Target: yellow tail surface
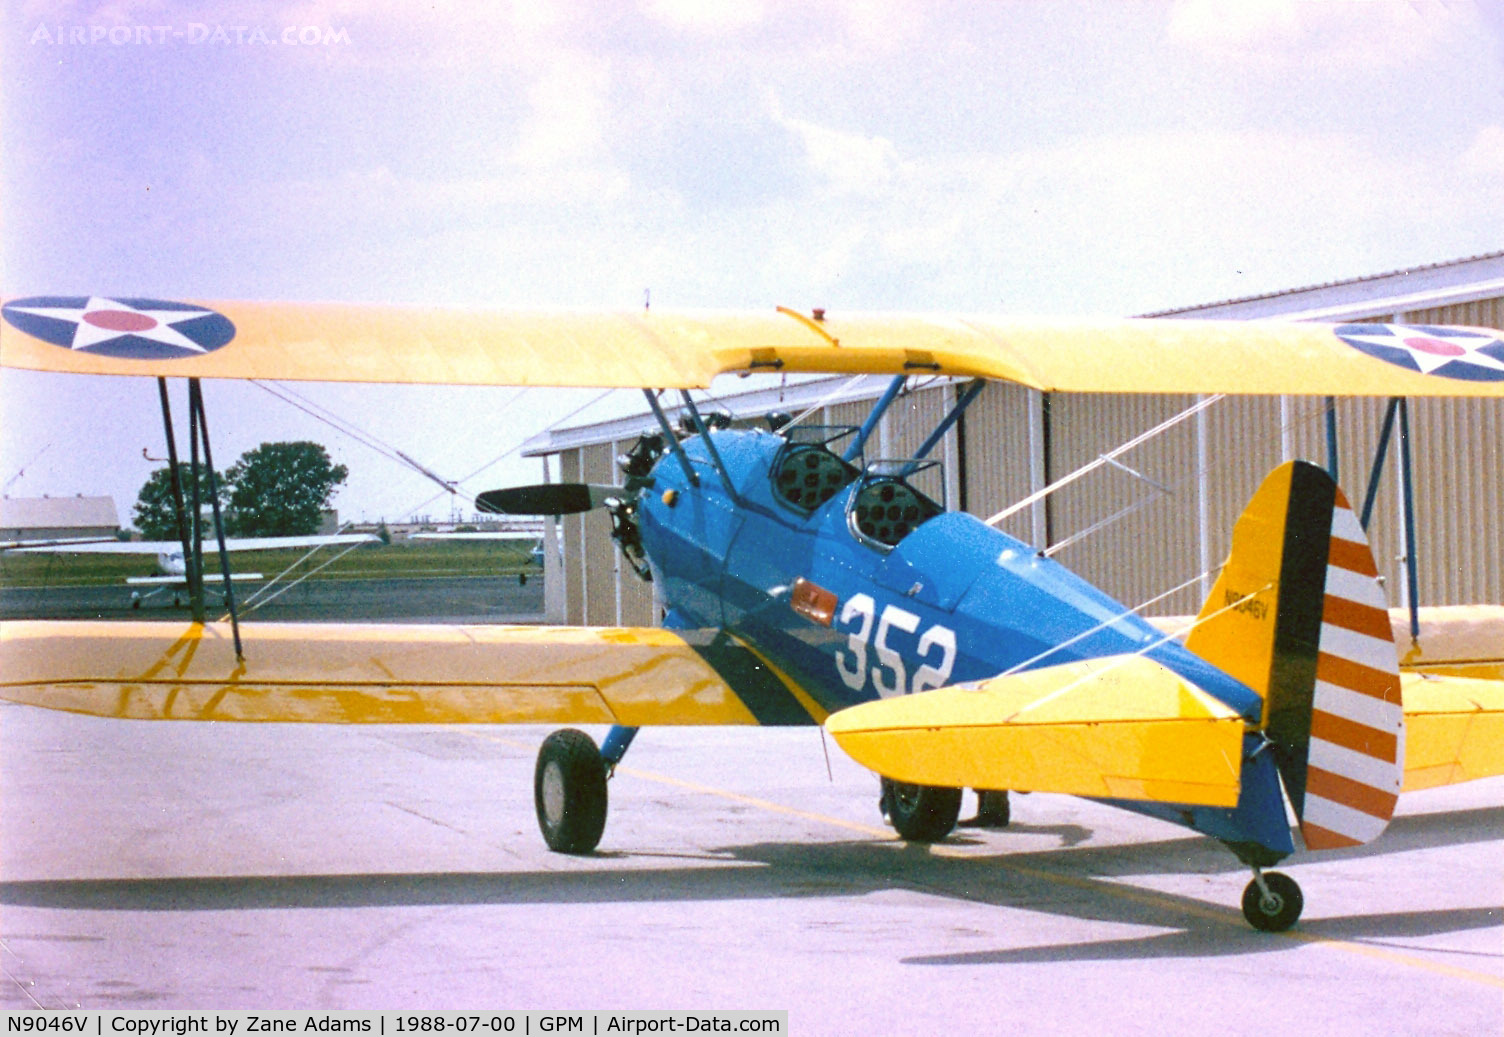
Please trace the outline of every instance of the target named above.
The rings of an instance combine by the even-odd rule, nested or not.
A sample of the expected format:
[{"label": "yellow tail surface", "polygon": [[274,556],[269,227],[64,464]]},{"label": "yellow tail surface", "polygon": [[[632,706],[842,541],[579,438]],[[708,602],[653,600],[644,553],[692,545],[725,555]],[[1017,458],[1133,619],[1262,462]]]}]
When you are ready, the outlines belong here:
[{"label": "yellow tail surface", "polygon": [[1404,724],[1397,656],[1383,592],[1367,537],[1340,489],[1321,468],[1299,460],[1279,467],[1265,479],[1235,526],[1231,554],[1186,643],[1188,648],[1250,686],[1265,699],[1262,729],[1271,742],[1307,846],[1313,850],[1358,845],[1378,837],[1392,815],[1403,778]]}]

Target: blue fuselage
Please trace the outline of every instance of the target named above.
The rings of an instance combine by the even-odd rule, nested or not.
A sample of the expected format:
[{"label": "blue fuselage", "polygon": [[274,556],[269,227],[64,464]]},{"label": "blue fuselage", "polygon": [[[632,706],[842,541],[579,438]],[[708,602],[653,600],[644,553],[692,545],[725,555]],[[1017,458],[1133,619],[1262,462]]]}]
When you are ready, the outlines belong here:
[{"label": "blue fuselage", "polygon": [[[942,513],[922,522],[891,548],[858,536],[849,517],[856,481],[808,512],[783,502],[769,473],[785,440],[759,430],[711,432],[732,486],[726,486],[698,436],[683,443],[700,484],[693,487],[675,457],[660,458],[639,509],[642,540],[672,626],[727,629],[766,657],[829,713],[870,699],[996,676],[1004,672],[1140,650],[1252,721],[1258,721],[1262,702],[1252,690],[1174,642],[1082,579],[1020,541],[962,513]],[[1274,771],[1248,759],[1243,768],[1246,801],[1234,810],[1123,804],[1190,825],[1233,843],[1254,842],[1281,856],[1291,849]],[[793,587],[801,579],[834,596],[834,615],[828,627],[791,608]]]}]

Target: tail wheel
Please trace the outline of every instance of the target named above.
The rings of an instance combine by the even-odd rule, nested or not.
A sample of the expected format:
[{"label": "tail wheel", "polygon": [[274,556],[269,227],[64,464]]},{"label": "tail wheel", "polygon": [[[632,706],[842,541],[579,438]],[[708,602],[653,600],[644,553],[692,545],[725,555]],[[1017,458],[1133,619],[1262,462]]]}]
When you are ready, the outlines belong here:
[{"label": "tail wheel", "polygon": [[586,733],[572,729],[563,729],[550,734],[540,748],[535,769],[535,807],[539,826],[548,847],[553,851],[570,854],[587,854],[595,849],[603,833],[607,810],[606,768],[596,744]]},{"label": "tail wheel", "polygon": [[882,777],[882,808],[889,821],[900,836],[911,842],[934,842],[945,838],[954,828],[959,817],[962,789],[909,784]]},{"label": "tail wheel", "polygon": [[1268,872],[1263,875],[1263,889],[1257,879],[1251,881],[1245,889],[1242,899],[1242,909],[1246,919],[1254,928],[1268,932],[1283,932],[1292,927],[1299,918],[1303,908],[1303,897],[1297,882],[1282,873]]}]

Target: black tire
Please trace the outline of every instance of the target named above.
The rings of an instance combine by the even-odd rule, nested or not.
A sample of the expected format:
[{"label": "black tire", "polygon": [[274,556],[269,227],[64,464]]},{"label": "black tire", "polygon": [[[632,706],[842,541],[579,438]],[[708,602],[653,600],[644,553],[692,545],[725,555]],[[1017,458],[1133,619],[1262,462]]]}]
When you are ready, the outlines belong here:
[{"label": "black tire", "polygon": [[605,764],[596,745],[589,735],[574,729],[564,729],[551,733],[540,748],[535,769],[535,808],[540,829],[547,845],[552,851],[569,854],[588,854],[595,849],[603,833],[607,811],[607,777]]},{"label": "black tire", "polygon": [[1297,882],[1282,873],[1266,872],[1263,877],[1269,893],[1267,900],[1257,881],[1251,881],[1245,889],[1242,900],[1242,909],[1246,919],[1254,928],[1267,932],[1282,932],[1291,928],[1299,918],[1303,908],[1303,897]]},{"label": "black tire", "polygon": [[899,835],[911,842],[935,842],[945,838],[956,826],[961,804],[962,789],[909,784],[882,777],[882,803],[884,812]]}]

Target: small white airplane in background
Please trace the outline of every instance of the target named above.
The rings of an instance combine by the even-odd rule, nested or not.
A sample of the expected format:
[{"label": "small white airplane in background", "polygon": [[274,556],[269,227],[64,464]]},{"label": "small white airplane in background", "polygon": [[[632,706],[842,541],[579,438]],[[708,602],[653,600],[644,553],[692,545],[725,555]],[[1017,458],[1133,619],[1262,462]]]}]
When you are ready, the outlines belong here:
[{"label": "small white airplane in background", "polygon": [[[152,587],[144,594],[139,590],[132,590],[131,605],[137,609],[145,599],[171,591],[174,605],[180,605],[189,588],[182,544],[178,541],[110,541],[60,542],[7,548],[7,553],[110,554],[155,555],[159,574],[126,578],[126,584],[133,587]],[[282,549],[303,549],[339,545],[353,545],[378,541],[371,533],[276,537],[226,538],[226,551],[260,551]],[[264,579],[261,573],[231,573],[233,581],[250,581]],[[206,590],[213,590],[206,580]]]}]

